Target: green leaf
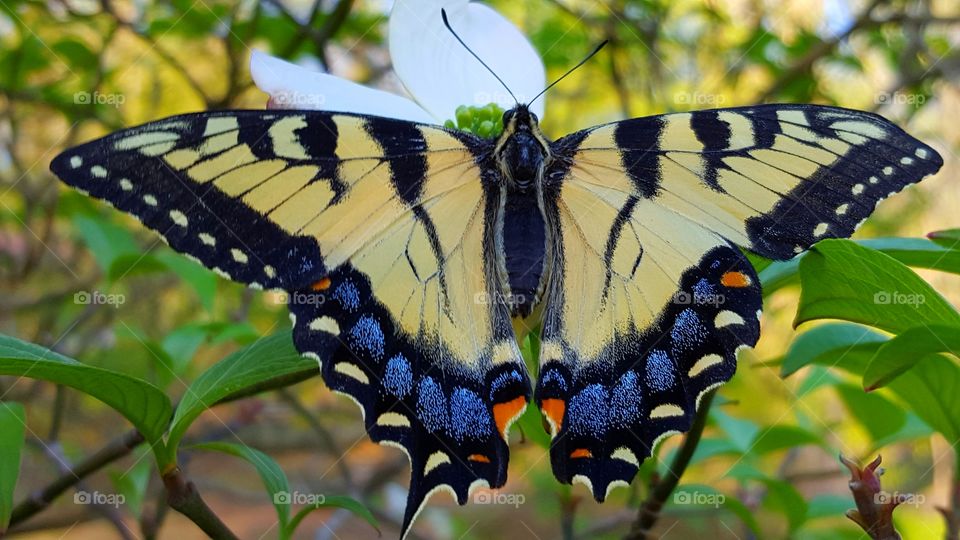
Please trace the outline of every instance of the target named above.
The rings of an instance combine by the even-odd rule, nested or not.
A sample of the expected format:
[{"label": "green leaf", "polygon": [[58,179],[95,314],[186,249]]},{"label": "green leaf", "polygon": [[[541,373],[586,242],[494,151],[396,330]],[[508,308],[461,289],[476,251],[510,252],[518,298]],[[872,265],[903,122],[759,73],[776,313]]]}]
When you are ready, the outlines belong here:
[{"label": "green leaf", "polygon": [[190,364],[200,346],[207,340],[208,331],[200,325],[190,324],[178,328],[169,333],[162,341],[161,346],[171,360],[171,368],[176,375],[182,375]]},{"label": "green leaf", "polygon": [[960,251],[956,245],[951,247],[935,241],[921,238],[879,238],[857,241],[856,243],[861,246],[882,252],[908,266],[944,271],[955,273],[960,273]]},{"label": "green leaf", "polygon": [[807,503],[795,488],[787,482],[768,476],[760,470],[741,461],[728,471],[727,476],[734,478],[742,482],[751,480],[764,484],[768,491],[768,495],[764,500],[764,505],[769,505],[784,514],[788,521],[790,531],[794,531],[802,525],[807,519]]},{"label": "green leaf", "polygon": [[841,384],[836,386],[836,390],[847,408],[851,416],[864,426],[873,442],[892,435],[902,428],[906,422],[906,412],[900,407],[879,394],[868,394],[863,389],[849,384]]},{"label": "green leaf", "polygon": [[318,374],[317,361],[302,356],[294,349],[290,331],[285,331],[266,337],[231,354],[211,367],[197,378],[186,391],[176,410],[168,438],[169,459],[172,463],[178,445],[189,426],[203,411],[224,400],[233,399],[292,384]]},{"label": "green leaf", "polygon": [[800,264],[802,291],[795,326],[807,321],[818,319],[842,319],[869,325],[898,334],[918,324],[937,324],[960,325],[960,314],[929,285],[908,268],[888,255],[842,240],[826,240],[817,244],[803,259]]},{"label": "green leaf", "polygon": [[242,459],[254,466],[264,485],[276,510],[281,530],[286,530],[290,517],[290,489],[287,477],[282,469],[273,458],[258,450],[245,445],[223,442],[208,442],[189,446],[189,448],[226,453]]},{"label": "green leaf", "polygon": [[25,439],[26,422],[23,407],[18,403],[0,401],[0,431],[3,435],[0,439],[0,537],[8,526],[13,507],[13,496],[20,469],[21,454]]},{"label": "green leaf", "polygon": [[[882,252],[908,266],[960,273],[960,241],[949,234],[960,235],[960,229],[942,231],[943,236],[935,237],[938,233],[927,235],[930,240],[919,238],[883,238],[852,241],[855,244]],[[787,261],[773,261],[758,268],[758,276],[761,282],[764,296],[768,296],[777,290],[796,282],[800,267],[800,263],[807,254],[803,253]]]},{"label": "green leaf", "polygon": [[926,325],[909,329],[884,344],[867,367],[863,377],[863,387],[869,391],[884,386],[908,369],[925,355],[946,352],[956,356],[960,355],[960,326]]},{"label": "green leaf", "polygon": [[368,523],[380,534],[379,523],[369,510],[361,503],[349,497],[343,496],[323,496],[321,502],[301,508],[294,516],[288,525],[285,537],[290,538],[299,526],[303,519],[310,513],[320,508],[329,507],[343,508],[363,519]]},{"label": "green leaf", "polygon": [[956,250],[960,249],[960,228],[954,228],[956,229],[951,229],[932,232],[927,235],[927,238],[933,242],[945,248],[952,250]]},{"label": "green leaf", "polygon": [[154,469],[154,463],[145,457],[149,450],[145,446],[141,446],[135,454],[136,458],[134,465],[121,471],[111,471],[110,477],[118,493],[123,495],[123,504],[130,509],[131,513],[138,518],[142,516],[143,504],[149,482],[150,476]]},{"label": "green leaf", "polygon": [[955,398],[960,394],[960,366],[940,355],[931,355],[923,358],[911,369],[887,385],[901,399],[910,406],[915,413],[931,427],[952,442],[960,439],[960,399]]},{"label": "green leaf", "polygon": [[787,377],[803,367],[810,364],[830,365],[828,359],[840,357],[845,349],[853,349],[859,346],[886,342],[889,338],[861,324],[842,323],[828,323],[817,326],[799,335],[790,345],[781,367],[781,377]]},{"label": "green leaf", "polygon": [[[95,259],[103,272],[109,276],[113,264],[123,256],[128,255],[138,258],[142,256],[142,251],[129,231],[112,223],[100,216],[78,215],[73,216],[73,225],[93,254]],[[117,275],[110,278],[115,279]]]},{"label": "green leaf", "polygon": [[33,378],[65,385],[98,399],[117,411],[132,423],[157,451],[161,451],[163,446],[162,438],[172,414],[172,407],[169,399],[162,391],[145,381],[120,373],[84,364],[42,347],[8,336],[0,335],[0,374]]},{"label": "green leaf", "polygon": [[733,417],[717,409],[711,410],[711,416],[714,421],[727,435],[732,443],[742,452],[749,452],[752,444],[760,430],[756,424],[748,420]]},{"label": "green leaf", "polygon": [[850,497],[846,496],[830,494],[821,494],[813,497],[809,500],[807,510],[807,517],[809,520],[834,517],[844,517],[847,510],[853,508],[853,503]]},{"label": "green leaf", "polygon": [[779,450],[807,445],[822,445],[820,438],[815,434],[798,426],[782,425],[775,425],[764,431],[758,433],[751,444],[750,454],[763,455]]},{"label": "green leaf", "polygon": [[178,254],[168,251],[162,251],[155,256],[161,263],[176,274],[195,291],[203,306],[208,312],[213,310],[217,286],[217,276],[211,271],[201,265]]}]

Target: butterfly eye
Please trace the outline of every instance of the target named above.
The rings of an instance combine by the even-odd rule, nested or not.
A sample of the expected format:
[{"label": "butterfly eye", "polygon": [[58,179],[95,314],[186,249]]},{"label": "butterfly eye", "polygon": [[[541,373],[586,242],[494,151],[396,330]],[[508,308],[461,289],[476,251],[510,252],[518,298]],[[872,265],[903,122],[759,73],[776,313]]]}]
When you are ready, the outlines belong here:
[{"label": "butterfly eye", "polygon": [[510,121],[513,117],[514,116],[514,112],[512,110],[508,110],[503,113],[502,119],[502,123],[504,126],[508,125]]}]

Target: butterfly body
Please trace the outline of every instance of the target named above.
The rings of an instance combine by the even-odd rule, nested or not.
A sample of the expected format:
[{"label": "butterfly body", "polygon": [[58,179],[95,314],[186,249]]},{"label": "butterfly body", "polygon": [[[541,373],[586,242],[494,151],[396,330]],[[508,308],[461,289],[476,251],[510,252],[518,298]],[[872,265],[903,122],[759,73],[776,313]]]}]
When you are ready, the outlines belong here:
[{"label": "butterfly body", "polygon": [[[784,260],[825,238],[849,236],[880,200],[938,170],[943,161],[936,152],[877,115],[844,109],[797,105],[768,105],[652,116],[592,127],[549,142],[523,105],[505,113],[503,135],[493,141],[444,128],[379,117],[319,111],[223,111],[181,115],[119,132],[63,152],[50,164],[65,182],[134,215],[178,250],[228,278],[257,287],[288,291],[294,342],[300,352],[317,360],[326,385],[359,404],[371,440],[405,450],[413,466],[404,532],[432,493],[447,491],[462,505],[477,487],[501,487],[506,480],[509,428],[533,397],[552,433],[551,465],[558,480],[586,484],[598,501],[631,480],[661,438],[688,429],[701,398],[734,375],[737,350],[757,343],[761,302],[759,279],[741,249]],[[534,385],[516,343],[532,326],[540,326],[539,366]]]}]

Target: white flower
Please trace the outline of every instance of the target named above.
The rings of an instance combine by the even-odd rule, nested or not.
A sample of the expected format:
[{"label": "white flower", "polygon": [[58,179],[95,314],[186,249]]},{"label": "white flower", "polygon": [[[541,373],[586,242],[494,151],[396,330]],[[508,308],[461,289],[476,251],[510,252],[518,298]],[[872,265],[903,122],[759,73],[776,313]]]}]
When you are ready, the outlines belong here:
[{"label": "white flower", "polygon": [[[333,75],[312,71],[257,51],[252,52],[250,69],[254,81],[259,88],[270,95],[274,105],[283,108],[308,109],[376,115],[425,123],[438,124],[455,117],[456,108],[461,105],[478,106],[495,103],[506,110],[516,105],[503,87],[455,38],[443,25],[440,8],[446,9],[451,26],[471,49],[502,78],[521,102],[529,100],[545,86],[545,69],[539,56],[525,36],[503,16],[485,5],[464,0],[396,0],[389,22],[389,49],[395,72],[414,100],[361,85]],[[543,101],[541,97],[530,108],[540,117],[543,112]]]}]

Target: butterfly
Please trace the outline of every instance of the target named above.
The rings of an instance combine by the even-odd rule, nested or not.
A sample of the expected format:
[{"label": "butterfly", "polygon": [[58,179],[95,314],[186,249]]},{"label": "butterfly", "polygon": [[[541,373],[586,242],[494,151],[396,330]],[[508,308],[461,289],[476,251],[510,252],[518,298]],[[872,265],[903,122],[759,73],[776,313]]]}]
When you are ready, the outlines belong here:
[{"label": "butterfly", "polygon": [[[603,124],[550,141],[526,105],[518,105],[503,114],[504,132],[494,140],[434,125],[346,113],[290,110],[233,110],[180,115],[125,130],[65,151],[50,166],[64,182],[137,217],[176,249],[226,278],[254,287],[287,290],[296,349],[319,362],[325,384],[359,404],[371,440],[406,451],[412,468],[404,532],[431,495],[445,490],[463,505],[473,488],[503,486],[507,478],[508,430],[533,397],[552,433],[551,465],[560,482],[585,484],[601,502],[615,486],[628,484],[661,438],[688,430],[700,399],[735,374],[737,350],[757,343],[762,302],[758,278],[743,249],[777,261],[791,258],[823,238],[848,238],[882,199],[937,171],[943,163],[938,153],[880,116],[860,111],[813,105],[764,105],[659,115]],[[518,333],[540,327],[539,365],[534,391],[518,345]]]}]

